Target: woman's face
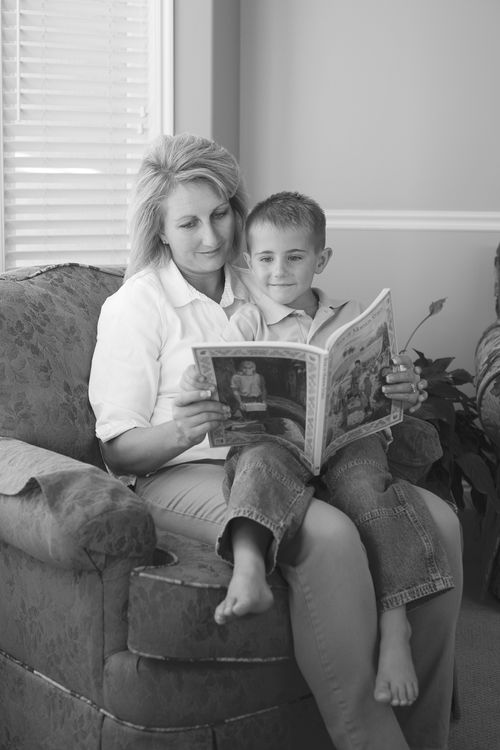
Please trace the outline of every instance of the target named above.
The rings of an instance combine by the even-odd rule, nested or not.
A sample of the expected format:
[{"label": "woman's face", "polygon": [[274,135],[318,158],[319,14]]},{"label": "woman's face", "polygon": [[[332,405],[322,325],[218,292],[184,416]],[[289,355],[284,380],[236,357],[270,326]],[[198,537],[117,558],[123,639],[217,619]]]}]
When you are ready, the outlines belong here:
[{"label": "woman's face", "polygon": [[231,205],[205,181],[194,181],[189,183],[179,184],[163,202],[163,225],[161,235],[162,240],[169,245],[172,258],[184,276],[189,280],[219,271],[228,259],[233,248],[235,220]]}]

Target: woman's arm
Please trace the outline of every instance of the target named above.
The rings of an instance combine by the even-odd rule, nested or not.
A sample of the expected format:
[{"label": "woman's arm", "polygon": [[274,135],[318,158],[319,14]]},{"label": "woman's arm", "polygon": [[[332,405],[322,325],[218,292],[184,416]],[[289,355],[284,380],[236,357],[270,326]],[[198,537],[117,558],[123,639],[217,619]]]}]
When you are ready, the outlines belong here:
[{"label": "woman's arm", "polygon": [[[185,362],[180,342],[175,340],[176,314],[165,301],[163,290],[158,288],[156,276],[152,275],[139,278],[124,285],[105,302],[100,315],[97,340],[92,363],[89,387],[89,397],[96,416],[96,428],[105,462],[114,473],[143,475],[154,471],[192,447],[202,442],[209,428],[222,419],[223,405],[210,399],[211,394],[208,388],[182,382]],[[151,419],[157,403],[160,383],[164,392],[174,394],[178,389],[180,379],[180,392],[169,402],[162,405],[163,421]],[[173,337],[174,355],[167,357],[169,337]]]},{"label": "woman's arm", "polygon": [[128,474],[144,475],[156,470],[165,463],[183,452],[188,446],[176,441],[175,422],[168,422],[157,426],[147,428],[137,427],[129,430],[101,445],[101,450],[107,466],[117,475]]},{"label": "woman's arm", "polygon": [[[137,427],[125,432],[102,445],[102,450],[105,461],[114,473],[143,475],[156,470],[169,461],[203,440],[207,432],[230,415],[229,407],[217,401],[210,400],[211,390],[190,390],[181,390],[174,402],[173,419],[160,425],[148,427]],[[184,378],[180,387],[189,387]]]}]

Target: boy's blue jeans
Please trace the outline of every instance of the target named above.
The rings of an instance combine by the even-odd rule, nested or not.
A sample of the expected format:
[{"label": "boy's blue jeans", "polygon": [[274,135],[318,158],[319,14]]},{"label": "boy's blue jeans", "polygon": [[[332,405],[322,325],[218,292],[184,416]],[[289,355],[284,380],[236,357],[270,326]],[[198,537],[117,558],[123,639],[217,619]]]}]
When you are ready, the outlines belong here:
[{"label": "boy's blue jeans", "polygon": [[[380,612],[410,603],[452,588],[453,582],[446,554],[427,506],[416,489],[408,481],[393,478],[388,468],[385,437],[378,433],[358,440],[337,452],[327,463],[322,478],[327,488],[328,501],[348,515],[357,527],[367,553]],[[291,452],[279,444],[267,442],[232,448],[226,462],[223,489],[228,507],[226,517],[217,544],[217,553],[227,561],[232,562],[230,523],[235,518],[245,517],[267,527],[272,536],[267,559],[267,571],[273,571],[281,543],[292,539],[301,524],[309,504],[317,489],[311,474]]]}]

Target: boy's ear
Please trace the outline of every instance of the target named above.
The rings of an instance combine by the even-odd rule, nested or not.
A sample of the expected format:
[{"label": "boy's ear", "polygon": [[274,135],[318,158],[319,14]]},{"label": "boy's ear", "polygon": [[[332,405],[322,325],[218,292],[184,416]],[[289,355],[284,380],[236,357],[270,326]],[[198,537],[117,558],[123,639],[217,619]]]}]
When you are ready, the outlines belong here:
[{"label": "boy's ear", "polygon": [[333,250],[329,247],[325,247],[318,255],[315,272],[317,274],[321,273],[324,269],[330,260],[333,254]]}]

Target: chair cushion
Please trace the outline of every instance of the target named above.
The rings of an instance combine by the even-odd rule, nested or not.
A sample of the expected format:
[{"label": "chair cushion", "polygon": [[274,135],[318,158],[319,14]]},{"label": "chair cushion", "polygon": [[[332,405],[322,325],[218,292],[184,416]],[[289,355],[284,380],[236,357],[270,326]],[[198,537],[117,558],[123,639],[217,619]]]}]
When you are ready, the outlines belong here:
[{"label": "chair cushion", "polygon": [[121,270],[101,269],[71,263],[6,272],[0,276],[0,435],[16,438],[102,467],[102,461],[95,436],[95,421],[87,396],[91,360],[96,338],[97,321],[103,301],[121,285],[122,276]]},{"label": "chair cushion", "polygon": [[180,661],[168,662],[140,657],[125,650],[111,655],[106,661],[104,673],[104,708],[119,719],[138,725],[153,727],[190,727],[217,722],[293,701],[310,695],[310,691],[293,660],[242,663],[201,661],[189,662]]},{"label": "chair cushion", "polygon": [[224,597],[232,569],[218,558],[210,545],[173,534],[162,533],[157,544],[167,551],[163,564],[138,568],[132,572],[129,595],[129,623],[128,648],[135,653],[160,659],[253,661],[288,659],[293,656],[293,643],[288,610],[288,588],[277,572],[269,578],[275,599],[273,607],[264,614],[237,619],[223,626],[217,625],[213,618],[215,607]]}]

